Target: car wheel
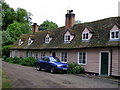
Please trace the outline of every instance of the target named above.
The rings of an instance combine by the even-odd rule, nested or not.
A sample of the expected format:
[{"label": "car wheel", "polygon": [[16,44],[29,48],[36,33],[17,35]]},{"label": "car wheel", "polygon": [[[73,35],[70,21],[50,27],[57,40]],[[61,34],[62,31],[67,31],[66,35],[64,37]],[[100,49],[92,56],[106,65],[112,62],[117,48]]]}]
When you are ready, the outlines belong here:
[{"label": "car wheel", "polygon": [[50,70],[50,73],[54,74],[55,72],[55,68],[53,66]]},{"label": "car wheel", "polygon": [[37,65],[36,68],[37,71],[40,71],[41,70],[41,66],[39,65]]}]

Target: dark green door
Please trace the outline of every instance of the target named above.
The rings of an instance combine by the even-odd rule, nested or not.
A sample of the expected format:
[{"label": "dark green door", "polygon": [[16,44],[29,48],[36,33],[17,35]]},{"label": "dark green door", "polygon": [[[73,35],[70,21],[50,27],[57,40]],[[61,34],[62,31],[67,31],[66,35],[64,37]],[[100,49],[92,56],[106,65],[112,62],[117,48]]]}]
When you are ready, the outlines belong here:
[{"label": "dark green door", "polygon": [[52,52],[52,56],[55,57],[56,57],[56,52]]},{"label": "dark green door", "polygon": [[101,75],[108,75],[108,63],[109,57],[109,53],[105,52],[102,52],[101,55]]}]

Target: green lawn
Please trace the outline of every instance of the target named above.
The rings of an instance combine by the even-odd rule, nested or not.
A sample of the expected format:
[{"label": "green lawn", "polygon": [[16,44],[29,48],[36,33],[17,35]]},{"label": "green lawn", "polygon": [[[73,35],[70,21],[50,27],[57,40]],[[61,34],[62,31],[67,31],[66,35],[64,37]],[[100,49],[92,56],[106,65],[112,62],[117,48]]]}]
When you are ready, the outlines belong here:
[{"label": "green lawn", "polygon": [[2,86],[2,70],[0,66],[0,90],[1,90]]},{"label": "green lawn", "polygon": [[10,81],[6,75],[4,71],[1,71],[0,72],[2,72],[2,86],[1,84],[2,88],[12,88],[11,82]]}]

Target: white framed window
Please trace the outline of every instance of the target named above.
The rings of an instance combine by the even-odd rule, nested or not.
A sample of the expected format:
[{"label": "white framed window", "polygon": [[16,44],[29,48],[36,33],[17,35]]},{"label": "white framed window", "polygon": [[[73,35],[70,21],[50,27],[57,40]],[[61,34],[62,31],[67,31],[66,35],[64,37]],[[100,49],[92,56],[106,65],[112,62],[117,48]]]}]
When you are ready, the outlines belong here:
[{"label": "white framed window", "polygon": [[32,57],[32,51],[28,51],[28,57]]},{"label": "white framed window", "polygon": [[71,38],[70,35],[64,35],[64,42],[66,43],[70,43],[71,40],[69,39]]},{"label": "white framed window", "polygon": [[33,41],[30,37],[28,40],[28,45],[30,45]]},{"label": "white framed window", "polygon": [[68,56],[67,52],[61,52],[61,62],[65,62],[66,64]]},{"label": "white framed window", "polygon": [[70,31],[66,31],[66,34],[65,32],[63,39],[65,44],[66,43],[70,43],[74,37],[75,36],[71,34]]},{"label": "white framed window", "polygon": [[10,57],[12,57],[12,51],[10,51]]},{"label": "white framed window", "polygon": [[49,34],[47,34],[45,38],[45,43],[48,43],[46,44],[50,43],[51,39],[52,41],[52,36],[51,38]]},{"label": "white framed window", "polygon": [[83,32],[82,35],[82,40],[89,40],[89,32]]},{"label": "white framed window", "polygon": [[18,57],[18,51],[14,51],[14,57]]},{"label": "white framed window", "polygon": [[113,30],[115,31],[110,31],[110,40],[116,40],[120,39],[120,30]]},{"label": "white framed window", "polygon": [[45,38],[45,43],[49,43],[50,42],[50,38],[48,37]]},{"label": "white framed window", "polygon": [[23,42],[20,38],[18,44],[19,46],[23,44]]},{"label": "white framed window", "polygon": [[34,58],[37,59],[38,59],[38,52],[35,51],[34,54]]},{"label": "white framed window", "polygon": [[87,61],[87,53],[85,52],[78,52],[78,64],[86,65]]},{"label": "white framed window", "polygon": [[91,31],[87,28],[85,28],[82,33],[82,40],[85,41],[89,41],[93,34],[91,33],[93,32],[89,32]]},{"label": "white framed window", "polygon": [[28,44],[29,46],[32,42],[32,40],[28,40]]},{"label": "white framed window", "polygon": [[41,59],[45,56],[45,52],[41,52]]},{"label": "white framed window", "polygon": [[28,51],[24,51],[24,58],[28,57]]}]

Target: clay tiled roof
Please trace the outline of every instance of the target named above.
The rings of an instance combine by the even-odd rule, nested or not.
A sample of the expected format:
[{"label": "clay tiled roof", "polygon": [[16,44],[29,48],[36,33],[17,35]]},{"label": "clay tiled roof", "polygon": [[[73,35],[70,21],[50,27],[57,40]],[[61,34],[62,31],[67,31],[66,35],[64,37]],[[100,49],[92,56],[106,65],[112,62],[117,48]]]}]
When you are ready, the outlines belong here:
[{"label": "clay tiled roof", "polygon": [[[61,27],[56,29],[52,29],[43,31],[37,32],[33,34],[24,34],[19,38],[25,41],[24,42],[23,44],[19,46],[18,43],[19,40],[17,40],[11,48],[12,49],[69,49],[80,48],[97,47],[103,47],[116,46],[120,46],[120,41],[109,41],[110,39],[110,31],[115,24],[120,30],[120,17],[112,17],[110,18],[104,19],[92,22],[83,23],[79,24],[76,24],[71,28],[69,30],[71,34],[74,34],[74,36],[73,40],[69,43],[64,43],[64,37],[65,31],[66,33],[65,27]],[[82,39],[82,31],[86,28],[88,28],[93,35],[89,41],[87,42],[83,42]],[[46,44],[45,42],[44,44],[45,37],[47,34],[51,34],[49,35],[53,38],[50,43]],[[31,45],[27,45],[28,39],[30,37],[34,40],[32,44]]]}]

